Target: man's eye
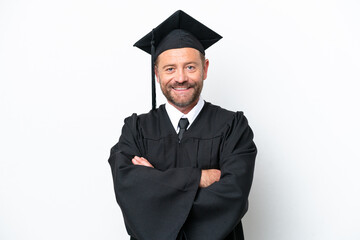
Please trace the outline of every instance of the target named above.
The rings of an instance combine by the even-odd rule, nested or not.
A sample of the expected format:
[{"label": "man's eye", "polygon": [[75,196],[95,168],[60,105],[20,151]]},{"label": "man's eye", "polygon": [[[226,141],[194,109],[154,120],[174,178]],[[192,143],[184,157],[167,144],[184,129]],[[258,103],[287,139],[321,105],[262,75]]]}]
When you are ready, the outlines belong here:
[{"label": "man's eye", "polygon": [[167,68],[166,70],[167,72],[171,72],[175,69],[173,68]]},{"label": "man's eye", "polygon": [[190,70],[194,70],[196,68],[193,66],[187,66],[187,69]]}]

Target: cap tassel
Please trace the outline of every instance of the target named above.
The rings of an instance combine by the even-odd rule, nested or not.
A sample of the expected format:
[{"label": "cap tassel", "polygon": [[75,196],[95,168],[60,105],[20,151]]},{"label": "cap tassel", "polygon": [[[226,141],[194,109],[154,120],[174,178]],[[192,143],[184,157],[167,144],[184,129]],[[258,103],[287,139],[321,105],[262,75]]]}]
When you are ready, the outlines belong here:
[{"label": "cap tassel", "polygon": [[156,93],[155,76],[155,58],[154,60],[155,53],[155,49],[154,32],[154,28],[152,31],[151,49],[151,65],[152,81],[151,86],[152,84],[152,110],[155,110],[156,108]]}]

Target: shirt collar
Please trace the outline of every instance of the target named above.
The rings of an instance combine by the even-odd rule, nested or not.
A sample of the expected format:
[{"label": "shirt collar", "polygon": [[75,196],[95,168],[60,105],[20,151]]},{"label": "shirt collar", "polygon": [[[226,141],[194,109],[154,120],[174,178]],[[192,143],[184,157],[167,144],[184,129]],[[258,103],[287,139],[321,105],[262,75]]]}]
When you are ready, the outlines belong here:
[{"label": "shirt collar", "polygon": [[198,101],[196,105],[192,108],[190,112],[186,114],[184,114],[173,106],[167,102],[166,101],[165,108],[173,126],[176,132],[180,131],[179,130],[178,125],[180,118],[187,118],[189,122],[189,124],[187,128],[189,128],[200,112],[203,107],[205,103],[205,102],[201,96],[200,96]]}]

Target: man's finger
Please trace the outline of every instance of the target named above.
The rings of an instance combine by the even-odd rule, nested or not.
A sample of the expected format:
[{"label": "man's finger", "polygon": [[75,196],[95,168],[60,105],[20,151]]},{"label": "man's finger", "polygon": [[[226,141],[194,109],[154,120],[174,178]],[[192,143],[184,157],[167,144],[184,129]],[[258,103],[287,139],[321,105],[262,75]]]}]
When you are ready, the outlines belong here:
[{"label": "man's finger", "polygon": [[154,168],[153,167],[150,162],[145,159],[146,158],[135,156],[132,160],[133,164],[136,165],[140,165],[150,167]]},{"label": "man's finger", "polygon": [[142,165],[147,165],[149,163],[146,159],[141,157],[135,156],[134,159]]},{"label": "man's finger", "polygon": [[139,165],[139,163],[137,159],[133,158],[132,161],[133,164],[135,165]]}]

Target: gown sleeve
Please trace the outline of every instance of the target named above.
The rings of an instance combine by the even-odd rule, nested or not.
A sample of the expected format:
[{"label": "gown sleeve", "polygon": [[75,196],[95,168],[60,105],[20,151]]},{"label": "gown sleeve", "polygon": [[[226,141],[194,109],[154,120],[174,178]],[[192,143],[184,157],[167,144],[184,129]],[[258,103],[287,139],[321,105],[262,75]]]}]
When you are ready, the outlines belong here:
[{"label": "gown sleeve", "polygon": [[233,122],[224,136],[225,140],[219,158],[219,164],[221,172],[221,176],[220,180],[206,188],[199,188],[190,213],[183,229],[188,239],[207,240],[216,240],[225,239],[235,228],[240,222],[242,217],[247,210],[247,204],[250,188],[252,183],[255,159],[257,151],[256,147],[253,141],[253,134],[242,112],[237,112],[234,117]]},{"label": "gown sleeve", "polygon": [[122,211],[126,227],[128,234],[137,239],[156,240],[175,240],[181,228],[185,222],[192,206],[199,185],[201,174],[201,169],[195,168],[173,168],[163,171],[148,167],[135,165],[132,164],[131,160],[135,155],[139,156],[143,156],[143,149],[137,125],[138,118],[135,114],[125,120],[121,136],[118,142],[111,150],[109,161],[111,168],[113,177],[116,199]]}]

